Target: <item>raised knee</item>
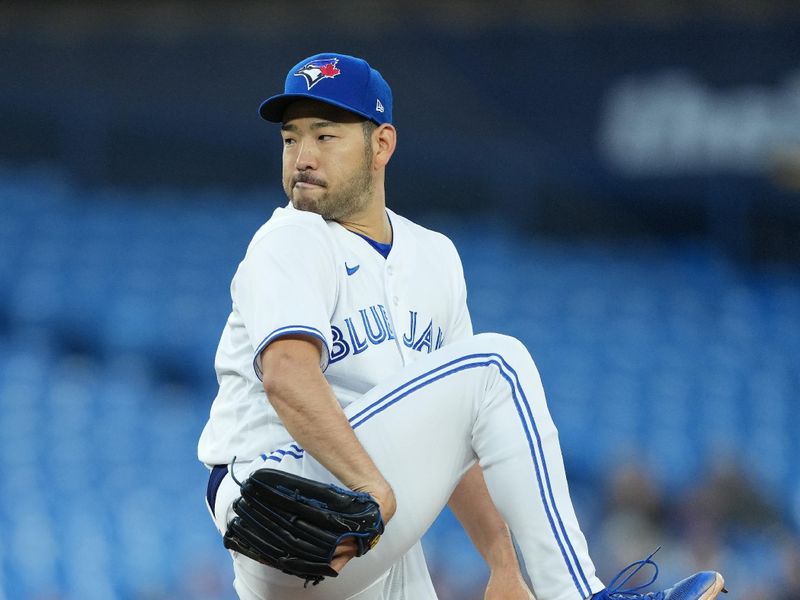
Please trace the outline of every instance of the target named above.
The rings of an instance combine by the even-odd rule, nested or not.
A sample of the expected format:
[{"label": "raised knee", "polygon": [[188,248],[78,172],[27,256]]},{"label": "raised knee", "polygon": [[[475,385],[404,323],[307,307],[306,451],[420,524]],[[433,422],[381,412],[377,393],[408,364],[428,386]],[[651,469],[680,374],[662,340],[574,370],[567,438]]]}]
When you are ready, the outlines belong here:
[{"label": "raised knee", "polygon": [[522,350],[527,352],[523,343],[515,337],[500,333],[490,332],[488,333],[481,333],[474,336],[476,340],[479,340],[481,345],[485,345],[485,347],[490,348],[494,351],[508,350],[514,352]]},{"label": "raised knee", "polygon": [[512,336],[493,332],[491,333],[482,333],[475,336],[475,340],[481,348],[488,352],[499,354],[509,361],[516,362],[520,360],[527,361],[532,361],[531,355],[525,345],[518,339]]}]

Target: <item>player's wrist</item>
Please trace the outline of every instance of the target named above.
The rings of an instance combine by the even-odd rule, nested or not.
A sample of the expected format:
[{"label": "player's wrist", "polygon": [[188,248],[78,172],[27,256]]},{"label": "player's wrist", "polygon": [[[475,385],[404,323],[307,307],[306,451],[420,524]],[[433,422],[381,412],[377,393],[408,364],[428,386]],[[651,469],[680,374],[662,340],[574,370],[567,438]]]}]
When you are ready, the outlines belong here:
[{"label": "player's wrist", "polygon": [[484,597],[485,600],[535,600],[535,596],[531,592],[520,571],[517,568],[516,571],[492,571],[489,580]]},{"label": "player's wrist", "polygon": [[397,506],[396,498],[392,489],[387,486],[387,493],[383,495],[382,500],[378,500],[381,511],[381,516],[386,524],[396,514]]},{"label": "player's wrist", "polygon": [[396,498],[393,490],[389,484],[385,481],[371,485],[361,486],[354,491],[362,491],[370,494],[375,499],[379,506],[384,523],[388,523],[395,513],[397,508]]},{"label": "player's wrist", "polygon": [[521,571],[517,557],[509,538],[508,543],[496,543],[492,546],[484,553],[484,557],[492,574],[510,576],[521,576]]},{"label": "player's wrist", "polygon": [[490,573],[495,576],[521,577],[521,571],[518,563],[516,557],[514,557],[513,561],[500,561],[489,564]]}]

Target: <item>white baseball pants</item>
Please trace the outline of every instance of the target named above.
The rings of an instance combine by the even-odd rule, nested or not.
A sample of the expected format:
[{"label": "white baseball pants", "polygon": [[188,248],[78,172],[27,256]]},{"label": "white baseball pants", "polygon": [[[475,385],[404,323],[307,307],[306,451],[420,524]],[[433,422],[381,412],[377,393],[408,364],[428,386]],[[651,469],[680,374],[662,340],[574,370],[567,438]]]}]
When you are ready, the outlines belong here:
[{"label": "white baseball pants", "polygon": [[[242,600],[432,600],[436,598],[418,541],[446,504],[464,473],[478,460],[494,502],[519,545],[537,600],[582,600],[603,589],[591,560],[570,499],[556,428],[548,410],[538,371],[525,346],[513,338],[496,334],[481,334],[425,355],[345,409],[357,436],[395,491],[398,509],[377,546],[365,556],[351,560],[338,577],[304,589],[302,580],[233,553],[236,590]],[[288,445],[250,463],[237,464],[235,470],[240,481],[257,468],[268,467],[286,470],[310,478],[338,483],[330,473],[295,445]],[[238,494],[238,487],[227,474],[220,485],[215,502],[216,524],[221,533],[234,515],[231,506]]]}]

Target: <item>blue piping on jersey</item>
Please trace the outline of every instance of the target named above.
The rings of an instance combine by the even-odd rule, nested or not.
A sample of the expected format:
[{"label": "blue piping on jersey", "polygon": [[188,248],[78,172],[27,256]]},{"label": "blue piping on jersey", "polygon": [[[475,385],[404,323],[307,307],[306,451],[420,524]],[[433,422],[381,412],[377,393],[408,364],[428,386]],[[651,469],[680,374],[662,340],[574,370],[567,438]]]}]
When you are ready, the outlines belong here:
[{"label": "blue piping on jersey", "polygon": [[[374,248],[378,253],[382,255],[384,259],[388,259],[388,256],[393,246],[394,236],[394,229],[393,224],[388,212],[385,213],[389,222],[392,235],[392,241],[387,244],[379,242],[361,233],[351,230],[347,230],[362,238]],[[348,275],[351,275],[350,271],[348,268]]]},{"label": "blue piping on jersey", "polygon": [[284,456],[288,456],[299,459],[304,457],[304,450],[292,444],[293,445],[289,445],[294,448],[298,448],[297,453],[287,450],[279,449],[272,451],[269,455],[265,454],[261,454],[261,457],[264,461],[269,460],[273,460],[277,462],[281,462]]},{"label": "blue piping on jersey", "polygon": [[[294,444],[289,444],[288,447],[296,451],[296,453],[287,450],[279,449],[272,451],[268,456],[265,452],[260,455],[263,461],[272,460],[281,463],[283,456],[290,456],[298,459],[303,458],[305,452],[304,449]],[[280,456],[273,456],[277,454]]]},{"label": "blue piping on jersey", "polygon": [[[391,241],[389,244],[379,242],[367,236],[357,232],[352,232],[365,240],[371,246],[385,259],[387,259],[393,245]],[[352,274],[348,270],[348,274]]]},{"label": "blue piping on jersey", "polygon": [[[429,384],[464,370],[495,365],[509,385],[518,415],[527,439],[536,475],[541,498],[552,531],[574,583],[582,599],[592,596],[591,588],[578,560],[573,546],[565,529],[556,504],[544,455],[540,436],[527,398],[521,386],[516,372],[501,355],[493,353],[467,355],[446,363],[418,376],[380,398],[350,418],[351,426],[355,429],[396,402]],[[479,362],[466,362],[474,359],[486,359]],[[422,380],[433,375],[430,379]],[[577,567],[577,576],[574,567]],[[548,501],[552,504],[552,510]]]},{"label": "blue piping on jersey", "polygon": [[[555,511],[559,526],[577,568],[582,581],[586,587],[589,597],[592,593],[591,588],[580,564],[557,507],[548,471],[544,457],[544,453],[541,439],[532,412],[530,404],[525,396],[517,373],[505,360],[502,356],[498,357],[512,374],[522,397],[524,405],[535,435],[539,452],[542,458],[542,464],[547,488],[551,502]],[[524,421],[524,417],[520,412],[520,406],[517,405],[518,414],[520,414],[520,418]],[[529,435],[526,429],[526,435],[531,442]],[[508,379],[504,374],[504,378]]]},{"label": "blue piping on jersey", "polygon": [[309,335],[318,339],[322,342],[324,350],[324,364],[322,370],[324,373],[327,368],[329,361],[330,354],[327,341],[324,335],[317,329],[312,327],[300,325],[291,325],[276,329],[265,337],[256,349],[253,361],[253,365],[256,375],[259,380],[263,380],[263,374],[260,367],[259,360],[260,355],[264,348],[276,339],[290,335]]}]

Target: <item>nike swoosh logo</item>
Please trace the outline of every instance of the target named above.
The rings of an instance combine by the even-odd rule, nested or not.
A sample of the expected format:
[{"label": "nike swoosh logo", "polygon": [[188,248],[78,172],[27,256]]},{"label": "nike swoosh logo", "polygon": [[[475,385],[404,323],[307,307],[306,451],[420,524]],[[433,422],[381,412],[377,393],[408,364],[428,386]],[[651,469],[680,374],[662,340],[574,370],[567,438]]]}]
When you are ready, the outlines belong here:
[{"label": "nike swoosh logo", "polygon": [[346,262],[345,265],[348,276],[352,276],[360,267],[360,265],[356,265],[353,267],[349,267]]}]

